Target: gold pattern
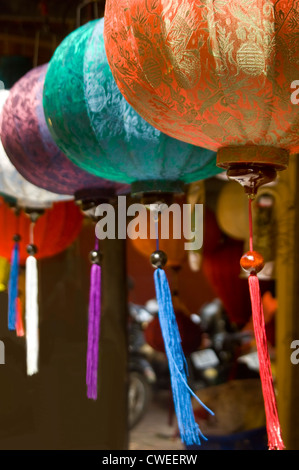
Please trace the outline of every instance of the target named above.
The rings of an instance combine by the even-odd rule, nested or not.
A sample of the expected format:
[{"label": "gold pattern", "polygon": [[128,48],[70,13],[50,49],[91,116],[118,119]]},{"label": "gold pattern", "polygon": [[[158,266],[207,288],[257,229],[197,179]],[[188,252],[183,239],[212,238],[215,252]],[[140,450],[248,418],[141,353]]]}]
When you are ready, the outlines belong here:
[{"label": "gold pattern", "polygon": [[[277,147],[299,152],[299,108],[290,102],[291,93],[290,84],[299,77],[299,3],[282,0],[165,0],[119,0],[117,10],[112,0],[106,0],[106,38],[109,63],[122,93],[143,118],[166,134],[187,142],[214,150],[231,145],[251,145]],[[127,33],[127,40],[122,42],[119,35],[124,29]]]},{"label": "gold pattern", "polygon": [[193,34],[193,30],[188,23],[189,8],[187,3],[183,0],[179,6],[178,10],[172,19],[168,21],[162,22],[162,29],[165,40],[164,51],[172,65],[174,73],[180,88],[187,89],[193,88],[198,82],[200,78],[201,66],[199,51],[195,43],[193,44],[194,48],[190,49],[190,42]]},{"label": "gold pattern", "polygon": [[239,49],[236,54],[237,58],[237,62],[239,67],[243,72],[253,76],[260,75],[265,71],[265,60],[264,55],[262,49],[258,47],[255,43],[244,43]]}]

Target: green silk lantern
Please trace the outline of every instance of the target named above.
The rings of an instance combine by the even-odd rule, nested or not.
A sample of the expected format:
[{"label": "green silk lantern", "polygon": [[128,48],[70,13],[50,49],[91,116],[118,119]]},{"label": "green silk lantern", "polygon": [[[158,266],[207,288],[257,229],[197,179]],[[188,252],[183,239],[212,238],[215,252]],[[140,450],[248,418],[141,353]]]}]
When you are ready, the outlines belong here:
[{"label": "green silk lantern", "polygon": [[181,142],[165,135],[150,125],[138,115],[122,96],[111,73],[105,51],[103,35],[104,20],[103,19],[90,22],[71,33],[57,49],[49,64],[44,85],[44,111],[50,131],[56,143],[69,158],[80,167],[100,177],[122,183],[133,183],[132,192],[145,192],[154,190],[172,192],[181,191],[182,183],[188,183],[210,177],[220,172],[216,165],[215,155],[212,151]]},{"label": "green silk lantern", "polygon": [[[216,156],[214,152],[186,143],[165,135],[153,127],[137,114],[120,93],[112,74],[107,60],[103,36],[104,20],[100,19],[86,24],[69,35],[57,49],[49,64],[44,84],[44,110],[49,129],[55,142],[70,160],[85,170],[108,180],[131,184],[131,193],[136,194],[155,193],[181,193],[185,184],[211,177],[223,171],[216,166]],[[186,360],[181,345],[181,340],[172,303],[171,293],[164,269],[168,256],[159,249],[159,244],[157,239],[157,248],[150,258],[155,271],[155,282],[156,294],[159,307],[159,319],[169,364],[173,396],[182,441],[187,444],[200,443],[201,438],[205,439],[194,419],[191,399],[192,395],[196,397],[187,382]],[[197,398],[200,403],[208,412],[213,413]]]}]

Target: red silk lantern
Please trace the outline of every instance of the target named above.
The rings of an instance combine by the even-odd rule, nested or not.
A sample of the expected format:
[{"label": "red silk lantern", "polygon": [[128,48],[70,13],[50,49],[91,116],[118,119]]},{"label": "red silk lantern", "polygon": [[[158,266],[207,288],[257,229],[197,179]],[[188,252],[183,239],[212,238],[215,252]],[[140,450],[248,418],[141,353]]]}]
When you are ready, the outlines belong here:
[{"label": "red silk lantern", "polygon": [[[77,238],[82,226],[83,217],[80,210],[73,201],[54,203],[52,209],[46,209],[44,213],[38,219],[35,223],[34,232],[34,243],[37,247],[36,259],[39,259],[54,256],[63,251]],[[17,216],[14,212],[5,202],[2,197],[0,200],[0,224],[1,228],[0,235],[0,256],[10,260],[14,243],[13,238],[16,233],[20,234],[21,239],[19,243],[20,251],[20,264],[24,266],[28,254],[26,249],[28,244],[30,244],[30,218],[22,210]]]},{"label": "red silk lantern", "polygon": [[[45,209],[43,213],[32,209],[29,215],[20,210],[17,205],[12,208],[7,205],[4,199],[0,197],[0,224],[2,228],[0,236],[0,255],[11,260],[11,270],[9,284],[8,324],[9,331],[16,329],[17,335],[26,335],[27,374],[32,375],[38,372],[39,348],[39,337],[38,278],[37,259],[53,256],[65,250],[75,239],[79,234],[82,225],[83,215],[73,201],[54,203],[52,209]],[[20,311],[20,300],[18,296],[18,283],[19,265],[26,265],[26,304],[25,308],[26,324],[26,332],[24,331]]]}]

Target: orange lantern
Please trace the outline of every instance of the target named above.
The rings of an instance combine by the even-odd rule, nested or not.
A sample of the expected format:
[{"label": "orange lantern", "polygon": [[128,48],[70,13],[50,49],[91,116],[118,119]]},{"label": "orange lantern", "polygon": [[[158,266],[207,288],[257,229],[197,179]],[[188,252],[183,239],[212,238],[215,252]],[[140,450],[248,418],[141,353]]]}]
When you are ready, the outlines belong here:
[{"label": "orange lantern", "polygon": [[249,196],[249,251],[239,264],[247,272],[266,414],[269,449],[284,449],[281,436],[266,336],[260,289],[257,275],[264,263],[253,249],[252,202],[260,186],[275,180],[277,173],[287,167],[290,154],[299,152],[299,111],[296,86],[299,75],[299,3],[287,0],[236,0],[195,2],[191,0],[119,0],[106,0],[104,36],[108,61],[115,79],[122,94],[137,112],[152,125],[167,135],[217,152],[217,165],[226,170],[229,178],[239,182]]},{"label": "orange lantern", "polygon": [[120,90],[127,100],[144,119],[166,134],[192,144],[218,151],[218,165],[225,169],[250,163],[256,165],[265,165],[268,172],[266,178],[273,178],[276,170],[281,170],[287,166],[289,152],[299,152],[298,106],[291,102],[292,85],[299,77],[299,26],[297,20],[299,8],[294,2],[281,0],[229,0],[225,2],[204,2],[200,5],[192,0],[159,0],[152,2],[145,0],[121,0],[117,3],[112,0],[106,0],[104,36],[108,60],[113,74]]}]

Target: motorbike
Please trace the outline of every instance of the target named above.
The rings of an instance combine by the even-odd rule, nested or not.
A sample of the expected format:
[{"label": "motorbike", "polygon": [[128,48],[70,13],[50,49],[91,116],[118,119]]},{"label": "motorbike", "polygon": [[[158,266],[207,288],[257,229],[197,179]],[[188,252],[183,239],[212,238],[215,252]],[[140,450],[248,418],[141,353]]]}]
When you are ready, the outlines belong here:
[{"label": "motorbike", "polygon": [[240,331],[230,323],[219,299],[215,299],[204,305],[200,310],[196,320],[194,315],[194,321],[199,322],[202,334],[202,344],[199,350],[193,352],[188,359],[189,377],[190,385],[195,391],[209,386],[223,383],[233,378],[245,378],[254,377],[259,373],[255,369],[248,367],[248,361],[242,360],[244,345],[249,344],[253,337],[251,332]]},{"label": "motorbike", "polygon": [[129,374],[128,393],[128,422],[130,430],[137,425],[148,410],[152,395],[152,386],[156,380],[156,374],[147,357],[146,344],[143,332],[143,324],[152,319],[151,313],[142,306],[130,303],[129,306],[129,323],[128,327],[129,357],[128,376]]},{"label": "motorbike", "polygon": [[[259,372],[255,366],[254,353],[242,355],[243,345],[250,342],[252,338],[251,333],[239,331],[231,325],[219,299],[215,299],[202,307],[197,314],[192,314],[190,318],[194,323],[199,324],[202,337],[200,348],[190,354],[186,358],[189,385],[194,392],[207,387],[223,383],[233,378],[241,378],[258,377]],[[155,351],[146,343],[144,333],[144,325],[148,324],[157,314],[157,306],[148,305],[142,306],[134,304],[129,304],[129,388],[128,392],[129,426],[130,430],[137,425],[146,413],[155,392],[162,390],[171,390],[169,369],[166,355]]]}]

